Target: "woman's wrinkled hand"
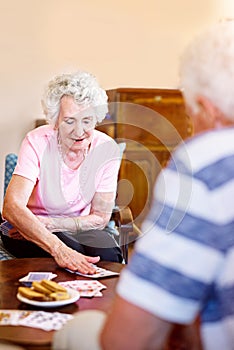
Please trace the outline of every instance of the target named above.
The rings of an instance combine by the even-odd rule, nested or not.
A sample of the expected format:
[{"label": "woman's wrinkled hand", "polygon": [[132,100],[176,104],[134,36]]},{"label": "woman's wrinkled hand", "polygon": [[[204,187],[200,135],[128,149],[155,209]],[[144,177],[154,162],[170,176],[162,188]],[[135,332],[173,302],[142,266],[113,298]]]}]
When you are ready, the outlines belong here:
[{"label": "woman's wrinkled hand", "polygon": [[67,268],[73,271],[77,271],[84,274],[94,274],[96,270],[95,269],[95,268],[91,265],[96,263],[100,260],[100,256],[94,257],[92,257],[86,256],[68,247],[64,244],[60,244],[53,255],[53,256],[55,260],[58,265],[64,268]]}]

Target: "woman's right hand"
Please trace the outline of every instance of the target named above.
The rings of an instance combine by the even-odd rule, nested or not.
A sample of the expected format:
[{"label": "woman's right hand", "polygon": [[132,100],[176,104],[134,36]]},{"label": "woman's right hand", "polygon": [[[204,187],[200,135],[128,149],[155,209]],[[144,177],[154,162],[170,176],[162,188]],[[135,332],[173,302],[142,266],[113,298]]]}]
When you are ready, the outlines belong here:
[{"label": "woman's right hand", "polygon": [[65,245],[66,244],[61,243],[54,251],[53,256],[55,260],[58,265],[64,268],[67,268],[73,271],[79,271],[80,273],[87,274],[94,274],[95,272],[95,268],[91,265],[96,263],[100,260],[99,256],[95,257],[92,257],[86,256],[72,249]]}]

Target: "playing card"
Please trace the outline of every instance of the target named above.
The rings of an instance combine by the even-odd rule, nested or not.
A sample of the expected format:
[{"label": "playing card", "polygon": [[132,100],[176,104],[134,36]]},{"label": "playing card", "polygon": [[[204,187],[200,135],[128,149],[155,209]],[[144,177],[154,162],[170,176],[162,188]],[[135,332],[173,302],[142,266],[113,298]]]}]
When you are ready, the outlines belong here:
[{"label": "playing card", "polygon": [[15,326],[19,325],[36,328],[42,329],[46,331],[58,330],[69,320],[73,318],[73,316],[69,314],[62,313],[56,312],[32,311],[22,310],[12,310],[2,309],[0,312],[0,326],[8,325]]},{"label": "playing card", "polygon": [[28,317],[31,312],[32,314],[32,311],[27,311],[11,310],[7,310],[4,309],[0,310],[0,325],[18,325],[19,321],[24,319],[24,318]]},{"label": "playing card", "polygon": [[13,226],[7,221],[3,221],[0,226],[0,229],[2,233],[3,234],[8,236],[9,230],[13,228]]},{"label": "playing card", "polygon": [[20,282],[28,286],[32,286],[31,285],[33,281],[37,281],[39,282],[44,279],[49,280],[50,280],[56,277],[58,275],[51,273],[53,272],[29,272],[28,275],[24,276],[23,278],[19,279]]},{"label": "playing card", "polygon": [[45,331],[58,330],[69,320],[73,318],[73,316],[69,314],[67,314],[56,312],[34,311],[36,312],[33,312],[25,318],[19,321],[19,325],[36,328],[39,328],[45,330]]},{"label": "playing card", "polygon": [[75,280],[71,281],[61,282],[58,283],[66,288],[76,289],[75,290],[79,291],[80,295],[80,297],[98,297],[102,296],[101,290],[107,288],[106,286],[98,281],[92,280],[93,281],[85,280]]},{"label": "playing card", "polygon": [[120,274],[118,272],[114,272],[103,268],[98,267],[95,265],[92,266],[96,269],[96,271],[95,273],[91,275],[92,274],[83,274],[78,271],[73,271],[71,270],[66,268],[66,270],[72,273],[74,273],[85,277],[94,278],[103,278],[107,277],[116,276]]},{"label": "playing card", "polygon": [[14,319],[15,313],[14,313],[9,310],[1,310],[0,313],[0,325],[10,325],[13,319]]}]

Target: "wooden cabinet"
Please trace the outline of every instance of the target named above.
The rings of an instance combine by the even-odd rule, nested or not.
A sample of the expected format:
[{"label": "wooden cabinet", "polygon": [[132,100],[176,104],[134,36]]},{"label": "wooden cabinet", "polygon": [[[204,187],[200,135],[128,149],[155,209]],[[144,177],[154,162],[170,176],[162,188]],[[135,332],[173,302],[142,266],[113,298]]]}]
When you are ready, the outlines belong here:
[{"label": "wooden cabinet", "polygon": [[166,165],[172,151],[181,141],[192,134],[192,127],[190,118],[186,115],[184,103],[182,96],[179,90],[171,89],[149,89],[127,88],[120,88],[107,91],[109,99],[109,117],[97,128],[107,133],[119,142],[124,141],[127,145],[120,171],[117,200],[118,205],[127,205],[131,208],[135,222],[140,227],[143,220],[147,214],[150,208],[155,180],[162,167]]}]

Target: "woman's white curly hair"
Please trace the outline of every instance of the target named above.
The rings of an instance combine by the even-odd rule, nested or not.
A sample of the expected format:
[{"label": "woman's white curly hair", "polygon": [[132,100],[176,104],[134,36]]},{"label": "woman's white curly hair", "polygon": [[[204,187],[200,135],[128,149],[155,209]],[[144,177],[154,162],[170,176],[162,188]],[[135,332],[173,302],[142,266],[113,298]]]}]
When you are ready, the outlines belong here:
[{"label": "woman's white curly hair", "polygon": [[108,110],[108,106],[107,102],[108,98],[106,92],[99,85],[96,79],[92,74],[82,71],[69,74],[62,74],[57,76],[49,82],[45,90],[42,100],[42,104],[45,115],[47,120],[49,124],[55,125],[59,114],[60,106],[60,102],[61,98],[65,95],[72,96],[77,104],[84,107],[86,106],[93,109],[98,123],[99,123],[106,117]]}]

